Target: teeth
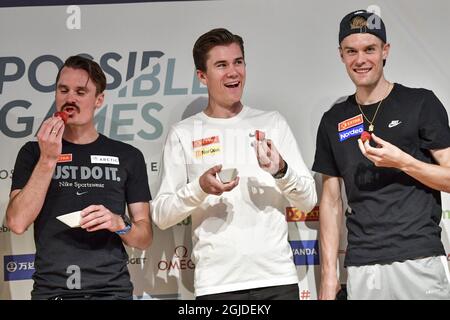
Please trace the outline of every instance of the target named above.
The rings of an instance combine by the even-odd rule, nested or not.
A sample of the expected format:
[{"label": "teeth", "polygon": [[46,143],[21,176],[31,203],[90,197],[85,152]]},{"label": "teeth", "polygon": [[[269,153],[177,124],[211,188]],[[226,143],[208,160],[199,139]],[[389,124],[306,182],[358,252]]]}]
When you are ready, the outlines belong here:
[{"label": "teeth", "polygon": [[240,82],[235,82],[233,83],[228,83],[224,85],[227,87],[237,87],[238,86]]}]

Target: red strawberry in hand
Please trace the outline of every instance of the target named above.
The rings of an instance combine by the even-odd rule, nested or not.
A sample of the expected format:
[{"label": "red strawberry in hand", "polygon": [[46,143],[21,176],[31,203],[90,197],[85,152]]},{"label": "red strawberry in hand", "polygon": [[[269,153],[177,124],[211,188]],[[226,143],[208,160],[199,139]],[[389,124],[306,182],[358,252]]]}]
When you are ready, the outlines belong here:
[{"label": "red strawberry in hand", "polygon": [[366,141],[370,141],[371,137],[371,134],[369,132],[365,131],[363,131],[360,138],[361,138],[362,142],[365,143]]},{"label": "red strawberry in hand", "polygon": [[56,112],[54,114],[55,117],[59,117],[63,120],[64,124],[66,124],[69,116],[66,112],[60,111]]},{"label": "red strawberry in hand", "polygon": [[263,141],[265,138],[265,133],[263,131],[257,130],[256,130],[255,134],[257,142],[258,141]]}]

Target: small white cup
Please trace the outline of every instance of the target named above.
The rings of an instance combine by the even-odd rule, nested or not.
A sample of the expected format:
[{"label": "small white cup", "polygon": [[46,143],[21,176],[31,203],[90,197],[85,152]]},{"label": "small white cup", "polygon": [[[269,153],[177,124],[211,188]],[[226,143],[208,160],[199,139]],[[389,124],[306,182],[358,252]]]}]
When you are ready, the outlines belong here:
[{"label": "small white cup", "polygon": [[238,174],[238,170],[235,168],[226,168],[228,169],[223,169],[219,172],[218,173],[219,178],[222,183],[228,183],[235,179],[236,178]]}]

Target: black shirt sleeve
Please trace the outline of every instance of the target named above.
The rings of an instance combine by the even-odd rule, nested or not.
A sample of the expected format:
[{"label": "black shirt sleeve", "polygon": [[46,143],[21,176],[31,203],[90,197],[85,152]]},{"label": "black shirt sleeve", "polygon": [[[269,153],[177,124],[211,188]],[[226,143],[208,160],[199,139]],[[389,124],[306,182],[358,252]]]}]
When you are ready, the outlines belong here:
[{"label": "black shirt sleeve", "polygon": [[318,130],[316,144],[316,150],[314,162],[312,169],[313,171],[328,175],[330,176],[341,177],[341,173],[337,167],[327,131],[326,120],[324,115],[320,123]]},{"label": "black shirt sleeve", "polygon": [[142,202],[147,202],[151,200],[151,196],[149,186],[146,166],[144,157],[142,153],[138,149],[134,149],[135,153],[130,170],[130,174],[127,181],[126,188],[126,201],[129,205],[131,203]]},{"label": "black shirt sleeve", "polygon": [[39,158],[39,148],[36,142],[27,142],[20,150],[17,156],[14,168],[12,179],[11,191],[18,189],[21,189],[25,186],[29,179]]},{"label": "black shirt sleeve", "polygon": [[431,149],[442,149],[450,147],[450,131],[447,112],[442,104],[433,92],[427,90],[425,94],[424,101],[420,114],[419,125],[419,132],[421,148],[430,150]]}]

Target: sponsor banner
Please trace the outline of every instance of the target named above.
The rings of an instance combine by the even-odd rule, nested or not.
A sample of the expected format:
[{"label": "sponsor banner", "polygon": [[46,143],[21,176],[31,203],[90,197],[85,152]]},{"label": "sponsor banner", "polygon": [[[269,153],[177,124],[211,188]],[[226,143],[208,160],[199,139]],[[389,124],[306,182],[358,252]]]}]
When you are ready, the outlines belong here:
[{"label": "sponsor banner", "polygon": [[58,156],[58,158],[57,162],[60,163],[71,162],[72,160],[72,154],[62,154]]},{"label": "sponsor banner", "polygon": [[173,255],[171,260],[163,259],[158,262],[158,269],[162,271],[166,271],[170,274],[176,273],[177,275],[180,270],[193,270],[195,267],[195,265],[191,259],[190,254],[187,247],[183,245],[178,245],[180,246],[175,247]]},{"label": "sponsor banner", "polygon": [[291,207],[286,207],[286,219],[288,222],[292,222],[313,221],[319,221],[319,206],[315,206],[312,211],[307,213],[298,209],[299,208]]},{"label": "sponsor banner", "polygon": [[214,154],[220,153],[221,149],[219,136],[213,136],[211,137],[203,138],[198,140],[192,141],[193,148],[194,150],[195,158],[201,158],[205,156],[212,155],[216,155]]},{"label": "sponsor banner", "polygon": [[205,156],[213,155],[217,155],[215,154],[220,153],[221,149],[220,146],[213,146],[211,147],[203,148],[199,150],[195,150],[195,157],[197,158],[201,158]]},{"label": "sponsor banner", "polygon": [[91,163],[102,164],[113,164],[118,165],[120,164],[119,159],[118,157],[112,156],[95,155],[91,155]]},{"label": "sponsor banner", "polygon": [[344,141],[354,136],[359,136],[364,130],[364,125],[362,124],[355,127],[351,128],[342,132],[339,132],[339,138],[340,142]]},{"label": "sponsor banner", "polygon": [[34,266],[35,254],[22,254],[20,255],[8,255],[4,256],[4,281],[8,281],[25,280],[31,279],[33,274],[35,270]]},{"label": "sponsor banner", "polygon": [[219,143],[219,136],[212,136],[214,137],[205,138],[198,140],[193,141],[193,148],[197,148],[205,146],[212,144]]},{"label": "sponsor banner", "polygon": [[361,114],[354,117],[343,121],[338,124],[338,130],[339,132],[350,128],[360,124],[363,124],[363,118]]},{"label": "sponsor banner", "polygon": [[[148,148],[148,141],[159,145],[153,150],[159,150],[164,138],[165,127],[168,121],[168,116],[175,112],[171,109],[174,104],[184,105],[193,110],[200,110],[204,107],[201,96],[207,93],[206,87],[201,84],[192,69],[192,64],[182,63],[178,52],[169,50],[165,44],[157,47],[152,50],[140,50],[133,48],[119,48],[115,51],[101,51],[91,55],[87,53],[82,56],[96,60],[104,71],[108,80],[105,93],[107,101],[95,114],[94,123],[98,132],[116,140],[134,144],[138,148],[142,143]],[[56,110],[54,99],[56,80],[54,71],[61,67],[67,56],[45,50],[29,55],[22,52],[9,56],[0,57],[0,93],[3,99],[0,108],[0,130],[5,139],[34,139],[42,121],[53,115]],[[28,92],[26,99],[19,99],[17,92]],[[176,114],[177,120],[183,118],[184,114]],[[173,84],[177,80],[178,85]]]},{"label": "sponsor banner", "polygon": [[290,241],[290,243],[293,253],[295,265],[319,265],[320,260],[319,259],[319,242],[316,240],[306,240],[302,241]]}]

